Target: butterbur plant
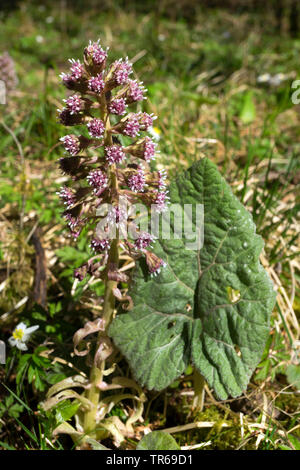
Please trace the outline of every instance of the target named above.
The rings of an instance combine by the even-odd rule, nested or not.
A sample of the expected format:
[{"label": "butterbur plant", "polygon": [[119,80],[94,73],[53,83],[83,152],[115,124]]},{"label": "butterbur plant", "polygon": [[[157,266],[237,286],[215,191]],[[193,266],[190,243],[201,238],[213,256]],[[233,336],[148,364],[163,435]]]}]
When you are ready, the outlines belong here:
[{"label": "butterbur plant", "polygon": [[[69,129],[60,139],[66,153],[59,161],[62,172],[69,176],[69,182],[58,191],[64,207],[63,215],[75,240],[84,232],[83,236],[89,236],[91,257],[74,271],[78,283],[88,276],[101,279],[105,286],[101,315],[97,320],[89,322],[74,334],[74,354],[89,357],[90,375],[88,379],[80,375],[65,380],[51,387],[44,405],[46,410],[71,397],[79,404],[75,428],[68,423],[62,423],[56,431],[69,433],[77,444],[112,435],[117,445],[127,436],[133,435],[133,422],[142,419],[146,389],[163,390],[182,374],[191,363],[194,368],[195,405],[200,406],[205,380],[219,398],[236,397],[245,390],[252,374],[260,359],[269,330],[269,319],[274,303],[274,294],[271,282],[259,261],[262,244],[250,215],[233,194],[213,163],[206,159],[198,161],[167,188],[165,170],[155,170],[156,144],[147,132],[152,129],[154,116],[143,111],[142,105],[146,91],[142,83],[132,77],[132,66],[128,60],[121,59],[109,64],[108,53],[97,41],[85,47],[83,61],[71,59],[69,71],[60,76],[69,93],[58,113],[58,120]],[[125,425],[115,416],[107,416],[116,403],[128,398],[134,400],[135,406]],[[115,376],[115,358],[119,350],[128,361],[135,380]],[[178,232],[174,214],[175,207],[184,210],[177,220],[186,223],[186,207],[192,207],[189,219],[189,230]],[[135,270],[129,278],[119,252],[135,261]],[[191,249],[189,242],[191,233],[203,232],[202,243]],[[89,341],[83,349],[85,337],[98,334],[93,348]],[[199,205],[202,210],[201,228],[195,214]],[[127,388],[135,392],[115,394],[116,390]],[[153,218],[160,221],[151,231]],[[83,388],[82,395],[70,389]],[[124,285],[129,285],[128,292],[124,291]]]}]

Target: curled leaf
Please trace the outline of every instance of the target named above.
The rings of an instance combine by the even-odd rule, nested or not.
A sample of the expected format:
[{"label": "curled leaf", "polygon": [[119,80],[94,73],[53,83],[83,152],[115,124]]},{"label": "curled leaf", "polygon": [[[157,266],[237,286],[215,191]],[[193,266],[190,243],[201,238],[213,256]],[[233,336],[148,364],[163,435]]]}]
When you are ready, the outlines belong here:
[{"label": "curled leaf", "polygon": [[132,388],[136,390],[141,398],[142,396],[145,397],[145,400],[143,401],[146,401],[146,398],[144,393],[142,388],[138,383],[131,379],[124,377],[120,377],[115,377],[112,379],[112,383],[115,384],[119,385],[124,388]]},{"label": "curled leaf", "polygon": [[66,400],[67,399],[77,399],[84,407],[85,408],[89,410],[94,406],[92,402],[86,398],[74,391],[67,389],[69,390],[64,390],[53,396],[44,401],[41,405],[42,407],[45,411],[49,410],[55,406],[62,401]]},{"label": "curled leaf", "polygon": [[87,449],[91,447],[93,451],[94,450],[111,450],[100,443],[94,439],[86,435],[82,432],[77,431],[73,426],[66,422],[63,422],[54,430],[53,435],[54,436],[61,434],[66,434],[71,436],[76,446],[79,447],[80,445],[80,449]]},{"label": "curled leaf", "polygon": [[128,276],[118,270],[116,265],[112,263],[110,263],[108,271],[108,279],[111,280],[118,282],[127,282],[128,280]]},{"label": "curled leaf", "polygon": [[119,447],[122,442],[124,441],[125,437],[133,437],[133,433],[129,431],[128,430],[122,421],[116,416],[112,416],[112,417],[106,419],[102,421],[99,427],[106,429],[113,437],[114,443],[116,447]]},{"label": "curled leaf", "polygon": [[88,383],[88,379],[80,375],[76,375],[76,376],[69,377],[55,384],[48,390],[47,394],[47,398],[48,398],[63,390],[67,389],[71,387],[81,387],[85,388]]},{"label": "curled leaf", "polygon": [[55,436],[59,434],[67,434],[71,436],[72,438],[76,436],[76,440],[81,441],[83,437],[83,434],[79,433],[81,432],[76,431],[76,429],[68,423],[67,422],[63,422],[54,430],[53,435]]},{"label": "curled leaf", "polygon": [[124,310],[131,310],[133,307],[133,303],[132,298],[128,295],[122,295],[120,289],[116,288],[114,288],[113,291],[114,296],[122,303],[128,302],[128,304],[122,306]]},{"label": "curled leaf", "polygon": [[90,321],[86,323],[84,327],[78,330],[74,335],[73,339],[74,347],[74,351],[77,356],[83,356],[87,355],[90,349],[90,343],[89,341],[86,345],[86,349],[80,351],[79,352],[77,348],[81,341],[87,336],[93,333],[100,331],[104,331],[105,327],[104,326],[104,320],[100,318],[92,322]]},{"label": "curled leaf", "polygon": [[131,399],[134,403],[134,409],[130,416],[126,422],[126,428],[129,433],[133,432],[132,424],[138,421],[142,420],[142,417],[144,409],[144,403],[147,399],[141,387],[133,380],[129,379],[125,377],[115,377],[112,381],[113,386],[120,388],[129,388],[134,389],[138,392],[139,396],[136,396],[130,393],[126,394],[116,394],[112,396],[105,397],[100,404],[106,405],[107,407],[106,413],[109,413],[116,404],[126,399]]},{"label": "curled leaf", "polygon": [[95,355],[94,361],[95,365],[100,367],[101,362],[106,360],[112,353],[113,352],[113,348],[112,344],[110,340],[107,336],[102,336],[99,343],[98,348]]}]

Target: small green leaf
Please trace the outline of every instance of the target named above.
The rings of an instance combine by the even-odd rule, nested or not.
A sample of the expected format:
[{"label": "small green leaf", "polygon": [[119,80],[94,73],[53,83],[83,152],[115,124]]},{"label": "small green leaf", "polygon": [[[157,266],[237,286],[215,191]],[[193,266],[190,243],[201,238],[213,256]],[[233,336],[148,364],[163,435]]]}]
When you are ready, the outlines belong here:
[{"label": "small green leaf", "polygon": [[57,422],[57,423],[61,423],[70,419],[74,416],[78,409],[80,405],[81,404],[76,402],[72,402],[69,400],[65,400],[58,405],[55,411],[55,415]]},{"label": "small green leaf", "polygon": [[300,443],[299,439],[295,436],[291,434],[289,434],[288,437],[288,439],[292,445],[295,449],[296,450],[300,450]]},{"label": "small green leaf", "polygon": [[253,98],[253,93],[252,91],[248,91],[245,96],[244,99],[243,105],[240,114],[240,118],[243,123],[246,124],[253,122],[256,116],[256,111],[255,104]]},{"label": "small green leaf", "polygon": [[161,390],[169,385],[183,373],[191,362],[204,377],[220,399],[239,396],[246,388],[250,378],[262,355],[269,331],[269,320],[275,301],[275,295],[271,281],[258,260],[263,244],[261,237],[256,234],[252,217],[234,195],[214,164],[206,158],[195,164],[169,186],[171,203],[184,204],[202,204],[204,208],[204,245],[199,251],[186,249],[187,239],[159,239],[155,245],[155,253],[165,260],[167,265],[158,276],[151,278],[147,273],[147,268],[143,259],[137,264],[130,293],[135,306],[130,312],[118,315],[111,324],[109,332],[115,343],[128,360],[137,380],[149,389]]},{"label": "small green leaf", "polygon": [[289,384],[295,387],[300,390],[300,365],[289,364],[287,367],[286,373]]},{"label": "small green leaf", "polygon": [[34,378],[36,373],[36,369],[31,365],[30,364],[28,371],[28,382],[31,383],[32,383],[32,382]]},{"label": "small green leaf", "polygon": [[169,434],[162,431],[154,431],[144,436],[138,444],[136,450],[180,450],[180,448],[173,437]]},{"label": "small green leaf", "polygon": [[259,370],[255,376],[255,380],[265,380],[267,377],[270,371],[272,364],[271,365],[271,361],[268,357],[266,360],[262,361],[259,365]]},{"label": "small green leaf", "polygon": [[14,418],[18,418],[22,412],[24,408],[23,406],[17,403],[15,403],[9,408],[8,412],[9,416],[10,416]]}]

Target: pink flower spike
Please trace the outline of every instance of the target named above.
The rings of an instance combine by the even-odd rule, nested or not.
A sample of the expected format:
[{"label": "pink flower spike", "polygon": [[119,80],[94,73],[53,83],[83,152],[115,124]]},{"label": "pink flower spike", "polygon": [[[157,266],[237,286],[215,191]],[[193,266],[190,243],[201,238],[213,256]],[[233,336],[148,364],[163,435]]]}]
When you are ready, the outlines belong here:
[{"label": "pink flower spike", "polygon": [[123,97],[118,99],[115,99],[111,101],[109,105],[109,109],[110,113],[118,115],[122,115],[125,113],[126,109],[126,103]]},{"label": "pink flower spike", "polygon": [[88,89],[96,93],[101,93],[103,90],[105,85],[101,72],[94,77],[91,77],[88,81]]},{"label": "pink flower spike", "polygon": [[108,163],[110,164],[114,164],[119,163],[124,160],[125,156],[122,146],[118,145],[113,145],[111,146],[105,147],[105,157]]},{"label": "pink flower spike", "polygon": [[89,132],[90,136],[94,138],[100,139],[103,135],[105,128],[104,124],[101,119],[93,118],[87,125]]},{"label": "pink flower spike", "polygon": [[74,135],[67,135],[65,136],[60,138],[60,139],[63,143],[66,151],[70,153],[70,154],[74,156],[75,155],[80,151],[80,143],[78,138]]},{"label": "pink flower spike", "polygon": [[72,231],[71,234],[71,235],[75,241],[76,241],[79,236],[81,232],[81,228],[76,231],[77,232]]}]

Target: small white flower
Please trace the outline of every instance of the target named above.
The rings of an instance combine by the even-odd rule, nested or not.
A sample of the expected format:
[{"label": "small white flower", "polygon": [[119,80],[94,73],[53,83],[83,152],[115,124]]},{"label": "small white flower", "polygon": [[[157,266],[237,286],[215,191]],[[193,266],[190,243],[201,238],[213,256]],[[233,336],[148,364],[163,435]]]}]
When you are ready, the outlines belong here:
[{"label": "small white flower", "polygon": [[281,85],[281,84],[285,79],[285,75],[282,73],[278,73],[271,77],[270,81],[271,86],[277,87],[277,86]]},{"label": "small white flower", "polygon": [[283,81],[287,80],[289,76],[282,73],[278,73],[274,75],[273,76],[268,73],[266,73],[257,77],[257,81],[258,83],[267,84],[273,87],[277,87],[281,85]]},{"label": "small white flower", "polygon": [[39,43],[39,44],[44,42],[44,37],[40,35],[37,35],[36,38],[35,37],[37,43]]},{"label": "small white flower", "polygon": [[8,339],[9,343],[12,347],[16,347],[21,350],[25,351],[28,349],[26,343],[29,339],[32,333],[38,329],[40,327],[37,325],[28,328],[25,323],[21,322],[16,327],[13,331],[12,336]]},{"label": "small white flower", "polygon": [[271,75],[268,73],[264,73],[266,74],[259,75],[257,78],[257,82],[260,83],[268,83],[270,80],[271,79]]},{"label": "small white flower", "polygon": [[160,139],[160,130],[156,127],[151,127],[153,126],[149,127],[147,131],[151,136],[153,139],[154,140],[158,142]]}]

